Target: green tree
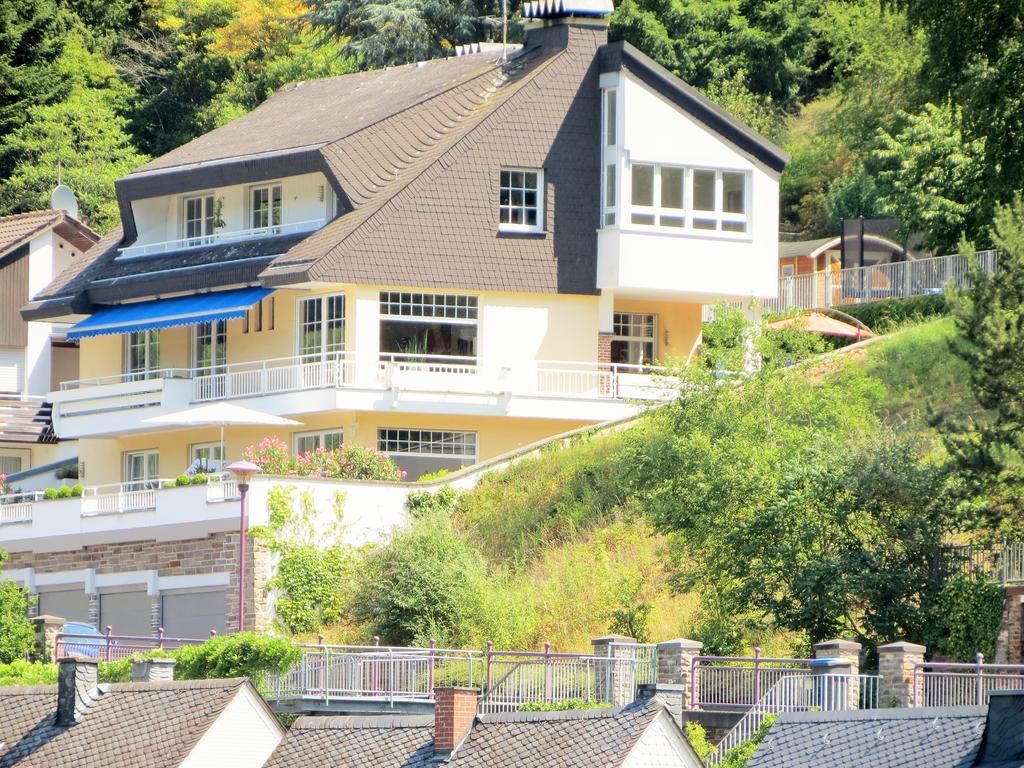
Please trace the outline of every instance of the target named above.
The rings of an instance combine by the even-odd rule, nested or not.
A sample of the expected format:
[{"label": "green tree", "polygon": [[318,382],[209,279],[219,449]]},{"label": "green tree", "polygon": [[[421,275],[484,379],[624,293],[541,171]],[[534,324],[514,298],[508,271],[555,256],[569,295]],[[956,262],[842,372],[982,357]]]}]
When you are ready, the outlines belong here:
[{"label": "green tree", "polygon": [[[21,658],[31,651],[34,641],[34,631],[31,623],[27,617],[29,599],[23,589],[12,579],[0,580],[0,663],[7,664]],[[7,553],[0,549],[0,567],[6,562],[8,557]]]},{"label": "green tree", "polygon": [[[973,287],[955,297],[953,304],[957,333],[951,345],[953,353],[966,363],[971,390],[984,412],[948,420],[941,425],[946,446],[958,465],[965,481],[964,497],[976,500],[977,507],[971,511],[969,521],[1016,534],[1024,533],[1024,409],[1024,203],[1018,195],[1012,205],[1000,207],[996,213],[992,233],[993,242],[1000,251],[998,276],[988,276],[976,270],[972,275]],[[964,242],[963,248],[973,251],[973,246]]]},{"label": "green tree", "polygon": [[990,213],[985,188],[984,141],[966,139],[961,129],[961,112],[958,108],[928,104],[920,114],[907,116],[906,126],[895,135],[882,132],[873,158],[880,168],[878,178],[887,210],[900,219],[904,235],[922,232],[924,247],[935,252],[950,252],[965,233],[979,232]]},{"label": "green tree", "polygon": [[111,229],[119,219],[113,182],[143,162],[145,158],[135,151],[126,130],[127,122],[122,115],[131,93],[119,78],[113,66],[87,47],[81,34],[67,38],[64,51],[51,74],[65,84],[69,92],[61,101],[29,107],[26,121],[9,135],[0,139],[0,153],[14,171],[0,183],[0,205],[7,210],[28,210],[48,207],[50,192],[60,179],[74,189],[79,199],[83,216],[101,233]]}]

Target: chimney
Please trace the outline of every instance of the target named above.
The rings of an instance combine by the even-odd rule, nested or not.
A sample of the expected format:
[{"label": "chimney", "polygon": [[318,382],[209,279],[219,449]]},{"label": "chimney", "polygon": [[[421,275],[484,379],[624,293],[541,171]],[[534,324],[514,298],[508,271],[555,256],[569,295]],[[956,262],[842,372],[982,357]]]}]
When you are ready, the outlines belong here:
[{"label": "chimney", "polygon": [[523,5],[521,11],[525,23],[524,27],[525,35],[524,49],[540,48],[544,49],[591,48],[596,51],[597,47],[607,42],[608,19],[614,11],[613,0],[527,0]]},{"label": "chimney", "polygon": [[98,662],[93,659],[72,656],[59,659],[57,715],[56,726],[70,726],[80,722],[86,711],[98,698],[100,694],[98,686]]},{"label": "chimney", "polygon": [[142,682],[155,683],[170,682],[174,680],[174,670],[175,660],[171,658],[151,658],[153,659],[133,660],[132,665],[132,682]]},{"label": "chimney", "polygon": [[434,689],[435,706],[434,713],[434,746],[435,754],[446,757],[455,751],[468,734],[475,720],[478,700],[478,689],[466,687],[446,687]]}]

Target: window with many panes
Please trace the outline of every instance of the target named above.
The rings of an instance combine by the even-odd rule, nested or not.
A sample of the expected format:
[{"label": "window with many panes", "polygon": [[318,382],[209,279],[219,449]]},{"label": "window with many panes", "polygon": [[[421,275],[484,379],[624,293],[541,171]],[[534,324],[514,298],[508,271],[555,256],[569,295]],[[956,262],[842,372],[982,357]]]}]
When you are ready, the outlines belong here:
[{"label": "window with many panes", "polygon": [[500,174],[499,217],[499,229],[511,231],[531,231],[538,232],[543,230],[543,171],[539,169],[501,169]]},{"label": "window with many panes", "polygon": [[345,300],[343,294],[302,299],[299,303],[299,355],[307,360],[320,359],[329,359],[337,356],[345,350]]},{"label": "window with many panes", "polygon": [[406,479],[413,480],[426,473],[445,469],[452,470],[475,463],[477,456],[477,433],[468,431],[418,429],[413,428],[378,428],[378,450],[388,454],[406,474]]},{"label": "window with many panes", "polygon": [[656,351],[656,317],[652,313],[616,312],[613,318],[613,336],[611,344],[611,363],[640,365],[654,362]]},{"label": "window with many panes", "polygon": [[282,188],[280,184],[255,186],[250,188],[250,227],[255,229],[280,226],[282,222]]},{"label": "window with many panes", "polygon": [[343,432],[340,428],[296,433],[293,437],[293,446],[295,455],[300,455],[321,449],[330,451],[342,447],[343,443]]},{"label": "window with many panes", "polygon": [[635,225],[729,233],[745,233],[749,231],[749,175],[744,172],[693,168],[645,163],[631,163],[631,203],[630,222]]},{"label": "window with many panes", "polygon": [[218,442],[193,444],[190,449],[191,462],[190,466],[194,464],[198,471],[207,472],[219,472],[223,470],[224,464],[223,445]]},{"label": "window with many panes", "polygon": [[200,243],[214,233],[215,217],[215,201],[213,195],[202,195],[185,198],[183,202],[183,237],[195,243]]},{"label": "window with many panes", "polygon": [[380,351],[383,359],[412,360],[419,358],[433,359],[437,357],[472,357],[476,355],[478,328],[478,296],[392,291],[381,291],[380,296]]},{"label": "window with many panes", "polygon": [[130,332],[124,336],[124,372],[134,379],[144,379],[160,368],[160,357],[159,330],[149,330]]}]

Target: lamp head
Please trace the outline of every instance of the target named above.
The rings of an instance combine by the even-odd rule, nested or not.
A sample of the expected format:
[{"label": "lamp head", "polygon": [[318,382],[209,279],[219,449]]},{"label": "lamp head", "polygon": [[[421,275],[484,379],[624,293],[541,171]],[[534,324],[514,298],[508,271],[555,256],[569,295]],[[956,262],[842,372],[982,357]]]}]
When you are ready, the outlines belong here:
[{"label": "lamp head", "polygon": [[233,463],[227,466],[226,470],[236,477],[239,482],[245,483],[253,476],[261,472],[261,468],[257,465],[251,462],[241,460]]}]

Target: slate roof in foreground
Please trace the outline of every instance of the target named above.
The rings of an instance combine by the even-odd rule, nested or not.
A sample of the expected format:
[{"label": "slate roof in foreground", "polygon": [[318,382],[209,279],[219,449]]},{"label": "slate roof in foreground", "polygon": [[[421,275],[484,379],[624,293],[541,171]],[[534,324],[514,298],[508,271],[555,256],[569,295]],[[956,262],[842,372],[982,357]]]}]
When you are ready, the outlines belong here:
[{"label": "slate roof in foreground", "polygon": [[58,766],[129,766],[133,768],[161,768],[180,764],[247,681],[241,678],[222,680],[204,680],[157,683],[127,683],[100,685],[102,693],[77,725],[70,727],[54,726],[57,706],[57,685],[0,688],[0,768],[54,768]]},{"label": "slate roof in foreground", "polygon": [[[538,713],[520,713],[479,716],[466,739],[446,764],[452,768],[554,768],[558,766],[620,766],[648,727],[665,708],[664,702],[655,698],[612,709]],[[434,754],[432,716],[422,717],[305,717],[298,719],[268,762],[265,768],[366,768],[425,768],[439,764]]]},{"label": "slate roof in foreground", "polygon": [[748,763],[746,768],[816,768],[820,766],[839,768],[966,768],[973,765],[985,733],[987,707],[945,707],[941,708],[883,709],[843,712],[785,713],[780,716]]}]

